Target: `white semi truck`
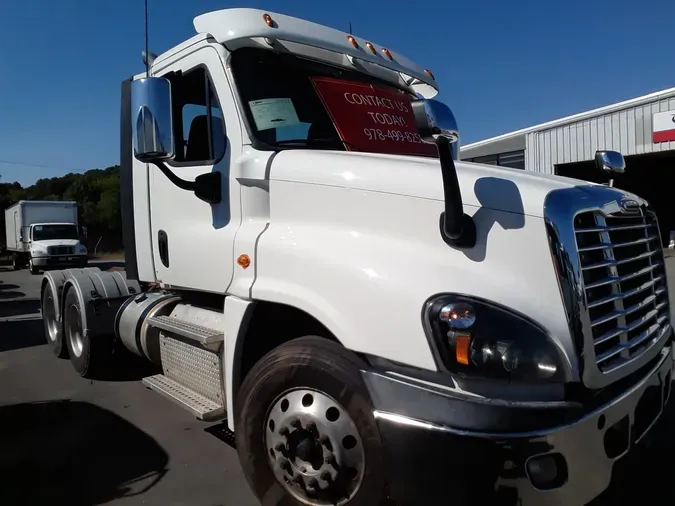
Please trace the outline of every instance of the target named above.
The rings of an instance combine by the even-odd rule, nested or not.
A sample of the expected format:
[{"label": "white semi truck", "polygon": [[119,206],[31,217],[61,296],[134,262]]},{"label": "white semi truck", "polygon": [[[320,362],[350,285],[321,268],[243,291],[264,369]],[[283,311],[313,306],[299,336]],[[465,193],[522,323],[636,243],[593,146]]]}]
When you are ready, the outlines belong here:
[{"label": "white semi truck", "polygon": [[[95,268],[51,271],[42,278],[42,304],[46,333],[56,355],[67,355],[80,375],[90,378],[122,346],[162,367],[161,373],[143,382],[206,421],[227,418],[247,480],[263,504],[375,506],[387,496],[401,504],[457,504],[505,499],[507,504],[579,506],[599,495],[609,484],[613,465],[647,434],[669,399],[673,358],[668,292],[656,217],[645,200],[610,186],[459,161],[459,132],[450,108],[433,99],[438,87],[432,72],[374,42],[300,19],[252,9],[226,9],[195,17],[195,36],[157,57],[146,54],[148,71],[123,82],[121,93],[121,190],[127,277]],[[624,158],[614,152],[598,152],[599,166],[620,170]]]},{"label": "white semi truck", "polygon": [[87,249],[80,241],[79,235],[77,203],[70,201],[39,201],[21,200],[5,210],[6,247],[12,254],[13,266],[16,271],[27,265],[32,274],[37,274],[42,270],[57,267],[86,267],[88,262]]}]

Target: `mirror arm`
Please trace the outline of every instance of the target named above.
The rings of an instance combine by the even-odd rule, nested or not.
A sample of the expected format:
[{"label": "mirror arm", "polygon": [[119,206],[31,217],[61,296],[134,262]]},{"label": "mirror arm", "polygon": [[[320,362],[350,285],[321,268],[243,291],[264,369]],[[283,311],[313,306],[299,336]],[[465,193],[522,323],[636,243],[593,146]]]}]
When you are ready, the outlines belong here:
[{"label": "mirror arm", "polygon": [[475,246],[477,239],[477,230],[473,218],[463,212],[463,204],[456,169],[452,155],[450,140],[444,137],[437,137],[436,142],[441,167],[445,210],[441,213],[439,225],[442,238],[448,245],[461,248],[471,248]]},{"label": "mirror arm", "polygon": [[188,181],[180,178],[175,174],[161,161],[153,161],[152,163],[176,186],[184,190],[191,191],[200,199],[210,204],[216,204],[222,202],[222,193],[221,174],[219,171],[202,174],[196,177],[194,181]]}]

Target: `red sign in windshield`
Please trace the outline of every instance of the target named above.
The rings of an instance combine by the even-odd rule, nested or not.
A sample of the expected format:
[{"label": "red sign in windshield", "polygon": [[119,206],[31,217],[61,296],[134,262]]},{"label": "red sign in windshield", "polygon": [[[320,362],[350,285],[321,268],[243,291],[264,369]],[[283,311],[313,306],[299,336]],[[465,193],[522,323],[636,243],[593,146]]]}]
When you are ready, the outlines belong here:
[{"label": "red sign in windshield", "polygon": [[437,152],[436,147],[422,141],[416,127],[412,110],[410,97],[396,90],[373,85],[321,77],[312,77],[312,82],[318,94],[348,150],[395,154],[436,156]]}]

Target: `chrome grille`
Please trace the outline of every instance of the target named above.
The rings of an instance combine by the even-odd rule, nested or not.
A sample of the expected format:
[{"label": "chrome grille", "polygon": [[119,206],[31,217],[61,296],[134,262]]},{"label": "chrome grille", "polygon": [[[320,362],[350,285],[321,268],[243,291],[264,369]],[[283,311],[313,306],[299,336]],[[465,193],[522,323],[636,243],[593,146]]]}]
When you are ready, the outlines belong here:
[{"label": "chrome grille", "polygon": [[51,255],[65,255],[74,254],[75,247],[71,246],[51,246],[49,247],[48,248],[48,254]]},{"label": "chrome grille", "polygon": [[637,358],[662,338],[669,328],[669,306],[666,275],[661,241],[656,216],[641,207],[635,214],[608,214],[598,211],[588,211],[576,215],[574,219],[574,231],[576,239],[582,276],[582,281],[595,355],[594,359],[600,372],[606,374]]}]

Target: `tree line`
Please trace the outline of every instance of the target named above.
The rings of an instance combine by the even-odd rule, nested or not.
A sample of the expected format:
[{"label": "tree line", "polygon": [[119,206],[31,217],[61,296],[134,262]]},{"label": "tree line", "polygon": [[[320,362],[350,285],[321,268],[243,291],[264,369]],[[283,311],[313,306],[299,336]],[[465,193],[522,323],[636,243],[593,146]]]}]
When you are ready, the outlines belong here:
[{"label": "tree line", "polygon": [[[0,181],[0,207],[3,211],[19,200],[51,200],[74,201],[78,203],[79,225],[86,227],[86,237],[81,238],[91,253],[98,242],[98,252],[108,252],[119,251],[123,248],[120,206],[119,176],[120,170],[118,164],[104,169],[94,169],[81,173],[71,173],[58,177],[38,179],[33,185],[24,188],[17,182],[9,183]],[[0,245],[5,243],[5,222],[3,218],[0,222]]]}]

